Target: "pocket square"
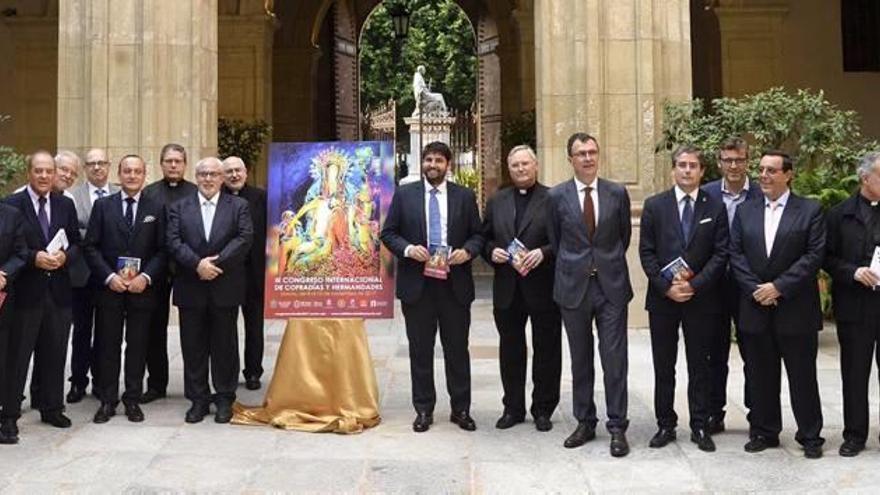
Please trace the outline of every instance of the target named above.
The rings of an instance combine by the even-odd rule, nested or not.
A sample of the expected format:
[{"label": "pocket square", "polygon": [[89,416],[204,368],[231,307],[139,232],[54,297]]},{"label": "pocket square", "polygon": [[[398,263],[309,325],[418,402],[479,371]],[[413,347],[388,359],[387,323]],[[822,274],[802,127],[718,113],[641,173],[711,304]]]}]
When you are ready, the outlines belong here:
[{"label": "pocket square", "polygon": [[700,220],[699,224],[704,224],[712,221],[713,219],[710,217],[708,217],[701,220]]},{"label": "pocket square", "polygon": [[155,217],[151,215],[144,216],[143,223],[150,223],[155,221],[156,219]]}]

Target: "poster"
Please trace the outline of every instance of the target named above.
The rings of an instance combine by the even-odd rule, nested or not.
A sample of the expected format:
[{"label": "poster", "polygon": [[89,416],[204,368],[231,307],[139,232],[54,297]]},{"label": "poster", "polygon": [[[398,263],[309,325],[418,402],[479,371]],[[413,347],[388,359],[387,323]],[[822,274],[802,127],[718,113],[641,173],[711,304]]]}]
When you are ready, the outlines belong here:
[{"label": "poster", "polygon": [[392,142],[327,142],[323,143],[274,143],[270,146],[268,180],[268,216],[265,318],[319,317],[333,318],[340,317],[393,318],[393,256],[379,241],[380,226],[387,212],[394,190],[394,158]]}]

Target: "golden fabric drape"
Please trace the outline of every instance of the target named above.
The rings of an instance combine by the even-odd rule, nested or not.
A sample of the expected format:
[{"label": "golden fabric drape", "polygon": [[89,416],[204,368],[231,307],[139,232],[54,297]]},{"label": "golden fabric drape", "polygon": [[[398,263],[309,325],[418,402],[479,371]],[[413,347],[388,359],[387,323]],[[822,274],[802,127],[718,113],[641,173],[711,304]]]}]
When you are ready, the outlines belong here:
[{"label": "golden fabric drape", "polygon": [[236,402],[233,409],[234,415],[232,422],[236,424],[255,425],[266,424],[282,428],[313,432],[357,433],[379,424],[381,418],[378,411],[378,387],[369,348],[363,319],[293,319],[288,322],[277,357],[273,376],[261,407],[248,407]]}]

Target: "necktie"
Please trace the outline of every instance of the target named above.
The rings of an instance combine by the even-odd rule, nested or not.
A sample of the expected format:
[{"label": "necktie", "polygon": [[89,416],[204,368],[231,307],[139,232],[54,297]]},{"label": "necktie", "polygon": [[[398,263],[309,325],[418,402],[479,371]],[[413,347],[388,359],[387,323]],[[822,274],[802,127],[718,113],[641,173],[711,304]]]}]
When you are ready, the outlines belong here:
[{"label": "necktie", "polygon": [[684,238],[685,245],[688,243],[693,225],[694,217],[694,213],[692,205],[691,196],[687,195],[683,198],[684,204],[681,217],[681,227]]},{"label": "necktie", "polygon": [[131,197],[128,197],[124,200],[126,201],[125,216],[125,221],[127,225],[130,229],[134,227],[134,207],[135,199]]},{"label": "necktie", "polygon": [[439,191],[435,188],[430,190],[429,209],[429,247],[442,245],[441,219],[439,201],[437,195]]},{"label": "necktie", "polygon": [[209,201],[205,201],[203,204],[203,221],[205,232],[205,239],[210,242],[210,233],[213,220],[214,212],[214,207],[213,203]]},{"label": "necktie", "polygon": [[95,192],[95,194],[98,198],[99,199],[104,197],[106,193],[107,192],[103,189],[96,189]]},{"label": "necktie", "polygon": [[45,196],[40,196],[38,200],[39,203],[38,220],[45,239],[48,241],[49,239],[49,231],[50,225],[48,216],[46,211],[45,206],[47,200]]},{"label": "necktie", "polygon": [[592,242],[595,233],[596,227],[594,207],[591,195],[592,187],[588,186],[584,188],[585,195],[584,193],[583,211],[585,220],[587,227],[589,240]]}]

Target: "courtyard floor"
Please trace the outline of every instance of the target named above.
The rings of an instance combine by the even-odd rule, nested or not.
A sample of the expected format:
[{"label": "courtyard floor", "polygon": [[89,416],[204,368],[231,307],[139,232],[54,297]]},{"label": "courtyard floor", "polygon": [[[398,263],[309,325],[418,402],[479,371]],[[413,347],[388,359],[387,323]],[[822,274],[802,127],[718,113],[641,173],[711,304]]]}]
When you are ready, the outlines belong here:
[{"label": "courtyard floor", "polygon": [[[75,425],[64,431],[41,424],[37,413],[27,408],[21,421],[21,443],[17,446],[0,446],[0,489],[4,493],[84,492],[263,492],[502,493],[729,493],[787,491],[799,493],[880,492],[880,449],[877,444],[876,407],[872,410],[873,427],[867,450],[855,459],[838,457],[842,420],[838,349],[832,328],[821,333],[818,364],[827,442],[824,459],[807,461],[794,440],[794,426],[786,390],[782,448],[749,455],[742,448],[747,439],[742,394],[742,365],[736,350],[732,350],[727,432],[714,437],[718,450],[708,455],[689,442],[687,430],[679,427],[679,442],[658,450],[646,446],[655,429],[652,408],[653,377],[648,331],[634,328],[630,333],[629,411],[631,455],[620,460],[609,457],[607,434],[600,428],[597,439],[574,451],[562,448],[562,441],[576,426],[571,414],[569,360],[563,362],[562,400],[551,432],[539,433],[529,422],[501,432],[493,427],[501,411],[501,385],[498,370],[496,334],[492,320],[491,301],[484,297],[474,303],[471,336],[473,411],[479,430],[468,434],[447,421],[448,412],[439,346],[435,366],[439,394],[434,426],[425,434],[412,433],[406,337],[398,306],[395,320],[368,322],[371,350],[380,387],[382,424],[360,435],[312,434],[263,427],[218,425],[209,420],[190,426],[182,420],[189,403],[183,398],[182,365],[176,326],[170,331],[171,381],[168,398],[144,406],[146,422],[132,425],[121,414],[102,426],[90,421],[99,404],[91,396],[67,409]],[[259,404],[271,376],[284,322],[272,320],[267,326],[264,388],[253,393],[240,387],[239,399],[246,404]],[[681,425],[687,425],[684,358],[679,355],[677,405]],[[597,378],[597,402],[603,415],[602,377]],[[871,389],[872,405],[879,403],[876,378]]]}]

